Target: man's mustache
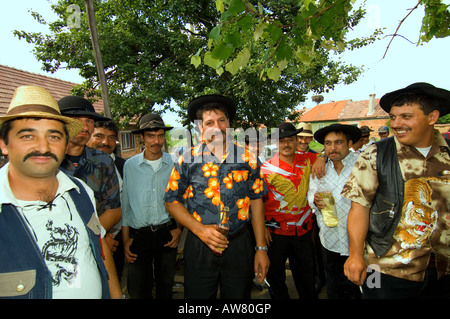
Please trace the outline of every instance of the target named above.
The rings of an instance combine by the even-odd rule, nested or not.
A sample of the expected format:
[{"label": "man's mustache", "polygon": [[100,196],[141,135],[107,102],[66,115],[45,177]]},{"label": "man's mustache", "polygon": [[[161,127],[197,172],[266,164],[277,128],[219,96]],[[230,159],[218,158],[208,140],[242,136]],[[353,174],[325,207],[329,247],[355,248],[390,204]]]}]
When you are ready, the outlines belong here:
[{"label": "man's mustache", "polygon": [[35,157],[49,157],[53,158],[57,163],[58,161],[58,159],[56,155],[50,152],[47,152],[43,154],[39,152],[33,152],[28,154],[24,157],[23,162],[25,162],[28,158]]}]

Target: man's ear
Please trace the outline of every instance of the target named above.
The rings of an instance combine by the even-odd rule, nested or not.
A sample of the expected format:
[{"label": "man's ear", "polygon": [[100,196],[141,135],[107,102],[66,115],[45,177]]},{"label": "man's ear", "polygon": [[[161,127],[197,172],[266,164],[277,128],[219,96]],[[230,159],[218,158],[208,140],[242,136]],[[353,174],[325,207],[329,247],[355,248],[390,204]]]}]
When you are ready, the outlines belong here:
[{"label": "man's ear", "polygon": [[0,138],[0,148],[3,155],[8,155],[8,151],[6,145],[6,144],[2,138]]},{"label": "man's ear", "polygon": [[434,110],[428,114],[429,124],[430,126],[435,124],[438,120],[440,116],[440,112],[438,110]]}]

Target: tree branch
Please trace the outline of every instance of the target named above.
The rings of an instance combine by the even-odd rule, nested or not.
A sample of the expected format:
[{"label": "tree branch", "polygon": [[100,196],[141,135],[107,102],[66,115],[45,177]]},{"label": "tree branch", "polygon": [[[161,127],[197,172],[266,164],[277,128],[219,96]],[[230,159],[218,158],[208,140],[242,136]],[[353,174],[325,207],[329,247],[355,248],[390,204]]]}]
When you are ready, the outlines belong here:
[{"label": "tree branch", "polygon": [[[398,35],[398,32],[401,26],[404,22],[414,10],[416,10],[420,4],[421,4],[422,0],[419,0],[418,2],[410,11],[400,22],[394,34],[392,35],[388,35],[392,37],[388,45],[382,58],[383,59],[384,59],[388,51],[391,44],[396,36],[400,36],[406,39],[406,38],[400,35]],[[411,40],[410,42],[412,43]]]}]

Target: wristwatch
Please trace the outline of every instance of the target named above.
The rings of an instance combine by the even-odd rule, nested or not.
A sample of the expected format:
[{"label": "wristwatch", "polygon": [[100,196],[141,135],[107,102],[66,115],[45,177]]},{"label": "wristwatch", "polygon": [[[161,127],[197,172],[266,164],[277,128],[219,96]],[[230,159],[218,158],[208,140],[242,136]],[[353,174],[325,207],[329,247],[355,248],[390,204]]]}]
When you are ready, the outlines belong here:
[{"label": "wristwatch", "polygon": [[267,253],[268,249],[267,244],[266,246],[257,246],[255,247],[255,251],[260,251],[258,250],[266,251]]}]

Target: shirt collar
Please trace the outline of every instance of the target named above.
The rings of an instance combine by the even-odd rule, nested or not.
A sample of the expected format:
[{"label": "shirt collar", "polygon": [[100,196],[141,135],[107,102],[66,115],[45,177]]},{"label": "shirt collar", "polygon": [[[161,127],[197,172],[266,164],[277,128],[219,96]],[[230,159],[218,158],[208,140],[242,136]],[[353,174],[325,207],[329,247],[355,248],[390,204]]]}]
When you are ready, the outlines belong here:
[{"label": "shirt collar", "polygon": [[[433,144],[432,143],[432,148],[436,147],[440,148],[441,151],[445,151],[448,149],[448,145],[446,141],[442,135],[439,131],[435,129],[434,132],[435,136],[435,140]],[[399,153],[403,150],[411,150],[412,147],[408,145],[403,144],[399,141],[395,135],[393,137],[395,141],[396,145],[397,153]]]},{"label": "shirt collar", "polygon": [[[0,170],[0,205],[5,204],[11,204],[17,206],[18,202],[11,190],[9,183],[8,175],[10,163],[6,163]],[[80,191],[77,186],[66,174],[59,170],[56,176],[58,180],[58,189],[56,193],[62,195],[71,190],[72,189],[76,189],[79,193]]]},{"label": "shirt collar", "polygon": [[[172,158],[171,155],[165,152],[162,152],[162,163],[169,164],[172,162]],[[142,151],[139,155],[138,157],[139,161],[138,160],[138,165],[145,163],[146,163],[146,159],[144,157],[144,152],[146,151]]]}]

